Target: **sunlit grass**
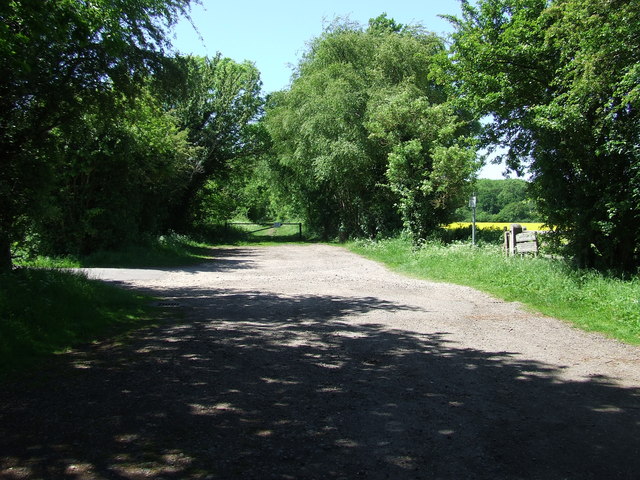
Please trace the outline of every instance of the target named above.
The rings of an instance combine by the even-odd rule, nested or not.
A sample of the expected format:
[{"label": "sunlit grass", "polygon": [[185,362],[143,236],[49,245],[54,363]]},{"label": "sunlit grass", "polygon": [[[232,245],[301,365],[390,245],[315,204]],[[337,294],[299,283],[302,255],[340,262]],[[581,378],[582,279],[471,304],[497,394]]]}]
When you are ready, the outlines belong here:
[{"label": "sunlit grass", "polygon": [[509,301],[518,301],[544,314],[569,321],[584,330],[600,332],[623,341],[636,344],[640,343],[640,280],[637,276],[626,280],[607,276],[597,272],[574,269],[559,260],[528,257],[506,257],[498,246],[487,245],[481,248],[475,248],[465,244],[444,245],[430,242],[415,251],[408,240],[392,239],[377,242],[363,241],[351,243],[348,247],[358,253],[386,264],[398,271],[422,278],[455,283],[474,287]]}]

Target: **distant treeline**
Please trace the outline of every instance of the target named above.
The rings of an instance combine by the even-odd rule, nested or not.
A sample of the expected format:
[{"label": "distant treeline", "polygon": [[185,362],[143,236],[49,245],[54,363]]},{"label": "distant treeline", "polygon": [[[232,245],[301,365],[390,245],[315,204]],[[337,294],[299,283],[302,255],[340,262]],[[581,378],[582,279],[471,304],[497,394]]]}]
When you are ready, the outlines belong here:
[{"label": "distant treeline", "polygon": [[[525,181],[520,179],[504,179],[500,180],[486,179],[477,179],[473,190],[477,200],[476,217],[477,222],[512,222],[516,223],[529,222],[543,222],[542,216],[535,210],[535,203],[530,197],[528,191],[529,184]],[[470,222],[472,218],[472,209],[466,206],[456,210],[456,221]]]}]

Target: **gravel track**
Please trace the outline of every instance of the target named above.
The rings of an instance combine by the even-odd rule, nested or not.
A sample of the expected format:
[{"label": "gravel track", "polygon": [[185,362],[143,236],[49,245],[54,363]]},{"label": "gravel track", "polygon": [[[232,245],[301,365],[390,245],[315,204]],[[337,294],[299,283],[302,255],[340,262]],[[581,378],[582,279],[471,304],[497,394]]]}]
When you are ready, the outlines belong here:
[{"label": "gravel track", "polygon": [[406,278],[336,246],[288,246],[216,249],[213,260],[194,267],[162,270],[88,269],[87,275],[153,294],[162,300],[164,319],[159,326],[139,331],[125,342],[94,344],[58,357],[47,370],[0,387],[0,479],[527,479],[640,479],[640,348],[578,330],[558,320],[527,312],[517,304],[503,302],[470,288]]}]

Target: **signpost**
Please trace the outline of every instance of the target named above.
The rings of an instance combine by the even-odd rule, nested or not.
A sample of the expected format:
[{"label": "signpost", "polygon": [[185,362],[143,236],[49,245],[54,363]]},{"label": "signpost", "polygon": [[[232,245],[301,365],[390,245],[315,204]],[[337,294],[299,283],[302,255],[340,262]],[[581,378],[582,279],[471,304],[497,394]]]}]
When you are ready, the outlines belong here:
[{"label": "signpost", "polygon": [[476,242],[476,214],[477,198],[474,192],[470,198],[469,201],[469,207],[472,208],[472,245],[475,246]]}]

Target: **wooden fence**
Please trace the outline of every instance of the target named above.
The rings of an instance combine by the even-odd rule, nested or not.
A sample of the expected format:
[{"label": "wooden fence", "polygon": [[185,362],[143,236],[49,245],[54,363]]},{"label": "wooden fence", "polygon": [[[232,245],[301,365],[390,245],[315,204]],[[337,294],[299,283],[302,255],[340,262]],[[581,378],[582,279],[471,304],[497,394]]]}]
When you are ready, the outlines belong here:
[{"label": "wooden fence", "polygon": [[539,252],[539,234],[542,232],[534,231],[528,231],[519,224],[511,224],[510,229],[504,231],[504,249],[507,255],[526,254],[530,254],[537,255]]}]

